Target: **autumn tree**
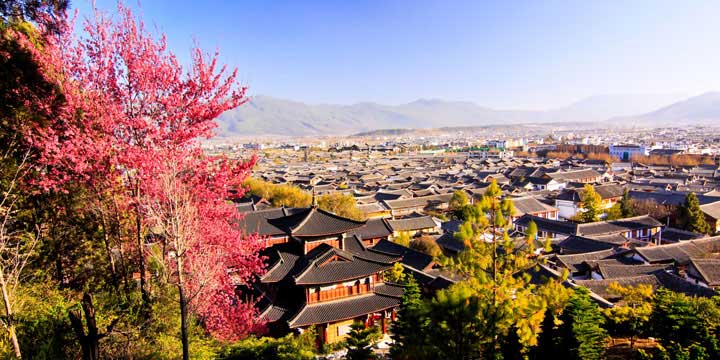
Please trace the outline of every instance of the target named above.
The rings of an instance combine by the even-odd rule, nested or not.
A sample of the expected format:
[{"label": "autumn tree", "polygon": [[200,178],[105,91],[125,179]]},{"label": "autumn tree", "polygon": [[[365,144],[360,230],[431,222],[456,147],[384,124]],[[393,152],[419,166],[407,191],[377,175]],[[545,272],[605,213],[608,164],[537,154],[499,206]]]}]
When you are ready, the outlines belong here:
[{"label": "autumn tree", "polygon": [[403,246],[408,247],[410,246],[411,238],[409,233],[404,231],[401,231],[392,241]]},{"label": "autumn tree", "polygon": [[632,213],[635,215],[648,215],[660,221],[665,221],[670,218],[674,218],[679,211],[678,207],[671,205],[667,205],[661,204],[652,199],[646,199],[642,200],[637,200],[632,202]]},{"label": "autumn tree", "polygon": [[410,248],[419,252],[429,255],[433,257],[437,257],[441,255],[442,251],[435,239],[429,236],[422,236],[410,242]]},{"label": "autumn tree", "polygon": [[718,339],[720,332],[720,309],[716,299],[711,299],[699,297],[694,297],[664,289],[657,289],[653,297],[652,304],[652,312],[649,320],[651,335],[657,338],[672,358],[683,358],[680,356],[693,352],[704,356],[688,357],[684,358],[712,359],[720,357],[720,343]]},{"label": "autumn tree", "polygon": [[340,216],[356,220],[362,220],[364,216],[357,207],[357,203],[353,195],[336,192],[330,194],[319,196],[317,200],[318,207],[323,210],[325,210]]},{"label": "autumn tree", "polygon": [[255,195],[270,202],[273,206],[300,207],[306,207],[310,205],[312,199],[310,194],[296,186],[288,184],[275,184],[256,178],[249,178],[243,183],[250,194]]},{"label": "autumn tree", "polygon": [[684,203],[680,206],[680,219],[684,229],[693,232],[705,234],[709,234],[711,231],[710,227],[705,220],[705,215],[701,209],[697,196],[692,191],[686,194]]},{"label": "autumn tree", "polygon": [[589,184],[585,184],[581,196],[582,209],[580,215],[580,220],[586,223],[599,221],[599,217],[602,212],[601,205],[601,199],[600,195],[596,192],[593,186]]},{"label": "autumn tree", "polygon": [[449,203],[449,207],[457,218],[462,218],[462,213],[464,208],[470,204],[468,196],[466,192],[462,190],[455,190]]},{"label": "autumn tree", "polygon": [[643,283],[633,287],[624,287],[615,282],[610,284],[608,291],[621,297],[622,303],[604,310],[605,315],[608,319],[610,323],[609,329],[613,331],[614,335],[629,336],[630,340],[630,346],[632,347],[636,338],[643,334],[648,324],[652,310],[651,299],[652,301],[653,290],[651,286]]},{"label": "autumn tree", "polygon": [[404,268],[400,262],[395,262],[390,270],[383,273],[384,279],[387,282],[402,284],[406,283],[412,276],[404,272]]}]

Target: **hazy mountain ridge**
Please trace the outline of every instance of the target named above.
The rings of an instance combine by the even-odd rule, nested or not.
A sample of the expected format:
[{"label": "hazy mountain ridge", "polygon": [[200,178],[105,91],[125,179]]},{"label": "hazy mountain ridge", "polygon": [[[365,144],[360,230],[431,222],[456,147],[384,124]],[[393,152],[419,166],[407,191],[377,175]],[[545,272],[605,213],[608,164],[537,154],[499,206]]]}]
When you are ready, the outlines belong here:
[{"label": "hazy mountain ridge", "polygon": [[703,94],[670,104],[653,111],[638,115],[612,118],[609,123],[619,125],[648,126],[652,125],[661,126],[713,125],[720,125],[720,92],[708,92]]},{"label": "hazy mountain ridge", "polygon": [[[246,104],[220,116],[220,136],[249,135],[288,135],[292,136],[315,135],[344,135],[390,128],[429,128],[475,126],[504,124],[566,122],[599,122],[610,118],[625,119],[629,115],[649,113],[663,105],[668,118],[678,111],[670,108],[679,103],[668,105],[679,99],[679,95],[600,95],[586,98],[562,108],[544,111],[524,110],[499,110],[481,106],[471,102],[424,99],[401,105],[386,105],[366,102],[349,105],[339,105],[325,104],[315,105],[263,96],[255,96]],[[720,95],[707,100],[708,114],[715,110],[720,114]]]}]

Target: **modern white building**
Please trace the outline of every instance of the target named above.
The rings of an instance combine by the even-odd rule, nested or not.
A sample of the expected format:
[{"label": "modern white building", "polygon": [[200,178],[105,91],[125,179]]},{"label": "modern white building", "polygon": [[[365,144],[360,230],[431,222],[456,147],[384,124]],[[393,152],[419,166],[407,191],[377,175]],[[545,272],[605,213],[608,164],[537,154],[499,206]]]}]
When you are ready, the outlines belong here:
[{"label": "modern white building", "polygon": [[642,145],[621,144],[623,145],[609,145],[609,152],[611,156],[618,158],[623,161],[629,161],[633,156],[640,155],[644,156],[648,155],[647,149]]}]

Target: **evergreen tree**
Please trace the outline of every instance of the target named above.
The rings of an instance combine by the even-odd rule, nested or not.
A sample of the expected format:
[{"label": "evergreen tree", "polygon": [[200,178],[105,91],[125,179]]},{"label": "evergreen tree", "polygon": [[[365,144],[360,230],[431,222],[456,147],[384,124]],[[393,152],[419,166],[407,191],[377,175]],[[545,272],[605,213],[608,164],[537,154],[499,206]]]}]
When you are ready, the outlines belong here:
[{"label": "evergreen tree", "polygon": [[633,201],[630,197],[628,188],[626,188],[620,201],[619,200],[621,214],[623,218],[635,216]]},{"label": "evergreen tree", "polygon": [[701,209],[697,197],[694,192],[689,192],[686,196],[683,204],[681,208],[681,217],[684,228],[686,230],[698,233],[709,234],[711,231],[710,227],[705,220],[705,216]]},{"label": "evergreen tree", "polygon": [[583,191],[581,195],[581,200],[584,211],[580,213],[580,220],[585,223],[594,222],[598,221],[599,216],[602,212],[601,207],[601,202],[602,200],[600,196],[595,190],[593,186],[589,184],[585,184]]},{"label": "evergreen tree", "polygon": [[556,341],[556,332],[555,315],[550,307],[548,307],[545,312],[543,321],[541,325],[541,332],[538,338],[538,342],[536,347],[531,350],[531,359],[537,360],[554,359],[557,351],[558,351]]},{"label": "evergreen tree", "polygon": [[559,354],[561,354],[563,359],[572,359],[593,360],[602,359],[606,349],[608,336],[606,331],[603,327],[605,320],[596,304],[591,299],[587,290],[583,288],[576,288],[561,316],[562,325],[558,329],[559,341]]},{"label": "evergreen tree", "polygon": [[423,302],[420,295],[420,290],[416,281],[412,276],[408,276],[398,314],[398,318],[392,325],[392,337],[394,344],[390,352],[393,359],[419,359],[430,358],[428,351],[428,340],[427,336],[429,320],[425,311]]},{"label": "evergreen tree", "polygon": [[[660,339],[661,344],[665,347],[672,358],[713,359],[720,358],[720,346],[718,339],[720,328],[720,308],[716,299],[711,299],[699,297],[690,297],[684,294],[674,292],[664,289],[658,289],[654,295],[652,312],[649,323],[652,328],[652,335]],[[681,355],[694,353],[698,357],[681,357]]]},{"label": "evergreen tree", "polygon": [[[435,299],[430,303],[429,314],[432,326],[429,326],[430,341],[427,341],[434,347],[428,352],[429,358],[436,359],[440,358],[464,360],[479,359],[483,348],[486,344],[483,340],[488,327],[478,316],[482,310],[482,305],[472,289],[463,283],[459,283],[437,293]],[[410,359],[415,359],[414,354],[410,354]]]},{"label": "evergreen tree", "polygon": [[379,330],[375,327],[365,328],[364,324],[360,322],[356,322],[351,325],[351,329],[346,340],[347,348],[347,352],[346,359],[351,360],[364,360],[375,359],[371,345],[375,340],[379,338]]},{"label": "evergreen tree", "polygon": [[514,326],[521,343],[524,347],[534,345],[544,309],[544,298],[536,295],[538,287],[530,283],[528,276],[523,275],[535,266],[532,247],[528,246],[523,238],[511,239],[507,231],[513,223],[505,220],[514,212],[510,200],[500,201],[501,192],[499,186],[493,181],[480,201],[476,202],[475,207],[479,209],[477,216],[468,219],[454,236],[465,244],[466,249],[455,258],[445,260],[449,268],[465,277],[464,285],[471,293],[479,305],[479,312],[474,316],[482,325],[483,333],[479,334],[484,357],[493,358],[500,355],[500,344]]}]

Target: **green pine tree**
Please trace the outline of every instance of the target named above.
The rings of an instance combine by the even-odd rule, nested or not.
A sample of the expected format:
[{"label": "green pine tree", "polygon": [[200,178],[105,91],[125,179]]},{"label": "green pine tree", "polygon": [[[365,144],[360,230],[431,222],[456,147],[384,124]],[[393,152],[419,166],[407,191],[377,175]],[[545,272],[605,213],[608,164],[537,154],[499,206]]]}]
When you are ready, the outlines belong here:
[{"label": "green pine tree", "polygon": [[394,344],[390,351],[392,359],[421,359],[430,358],[427,347],[428,341],[426,336],[428,331],[429,320],[425,311],[423,302],[420,295],[420,290],[413,276],[408,276],[398,314],[398,318],[392,325],[392,337]]},{"label": "green pine tree", "polygon": [[356,322],[351,325],[351,329],[346,340],[347,348],[347,352],[346,359],[351,360],[367,360],[376,358],[371,347],[372,343],[379,338],[380,334],[378,328],[376,327],[365,328],[364,324],[360,322]]},{"label": "green pine tree", "polygon": [[684,203],[681,208],[681,219],[685,230],[686,230],[698,233],[709,234],[711,231],[710,227],[705,220],[705,216],[700,207],[699,202],[695,193],[691,192],[686,195]]},{"label": "green pine tree", "polygon": [[605,353],[608,337],[607,332],[603,327],[605,320],[598,307],[591,299],[588,291],[584,288],[576,288],[561,316],[562,325],[558,329],[559,352],[563,359],[594,360],[602,359]]},{"label": "green pine tree", "polygon": [[633,206],[633,201],[629,194],[629,190],[630,189],[626,188],[620,201],[619,201],[621,213],[622,217],[625,218],[635,216],[635,212]]}]

